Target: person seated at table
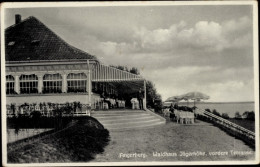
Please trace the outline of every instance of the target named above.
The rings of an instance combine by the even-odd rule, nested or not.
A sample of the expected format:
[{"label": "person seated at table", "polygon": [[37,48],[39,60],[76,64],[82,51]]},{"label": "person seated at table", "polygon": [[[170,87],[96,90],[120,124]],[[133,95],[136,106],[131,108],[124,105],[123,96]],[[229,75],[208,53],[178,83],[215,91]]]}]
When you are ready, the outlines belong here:
[{"label": "person seated at table", "polygon": [[195,105],[193,108],[192,106],[192,111],[194,114],[195,118],[197,118],[198,113],[198,109]]},{"label": "person seated at table", "polygon": [[111,108],[111,104],[110,100],[106,94],[105,95],[105,91],[104,93],[103,91],[101,97],[104,99],[103,102],[106,102],[108,105],[109,110]]},{"label": "person seated at table", "polygon": [[170,120],[174,120],[175,119],[174,108],[172,104],[171,105],[169,110],[170,112]]}]

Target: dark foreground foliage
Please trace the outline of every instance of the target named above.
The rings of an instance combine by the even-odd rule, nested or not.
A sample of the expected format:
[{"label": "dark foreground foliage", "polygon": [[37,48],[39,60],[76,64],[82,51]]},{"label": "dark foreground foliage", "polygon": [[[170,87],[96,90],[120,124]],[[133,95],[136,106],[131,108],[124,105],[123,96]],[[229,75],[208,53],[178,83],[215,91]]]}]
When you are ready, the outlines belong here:
[{"label": "dark foreground foliage", "polygon": [[101,153],[104,151],[104,147],[108,144],[109,140],[109,133],[98,121],[93,118],[89,117],[87,122],[85,118],[80,118],[78,123],[74,126],[70,128],[64,133],[59,133],[57,136],[58,140],[57,141],[57,146],[60,147],[64,147],[66,151],[70,152],[72,154],[71,159],[72,157],[71,161],[87,161],[93,159],[95,154]]},{"label": "dark foreground foliage", "polygon": [[82,118],[77,118],[78,122],[74,125],[57,133],[52,134],[45,137],[36,142],[30,143],[26,143],[16,149],[8,150],[8,163],[30,163],[61,162],[85,162],[90,160],[94,158],[96,154],[102,153],[104,151],[104,147],[109,143],[109,132],[95,119],[91,117],[80,117]]}]

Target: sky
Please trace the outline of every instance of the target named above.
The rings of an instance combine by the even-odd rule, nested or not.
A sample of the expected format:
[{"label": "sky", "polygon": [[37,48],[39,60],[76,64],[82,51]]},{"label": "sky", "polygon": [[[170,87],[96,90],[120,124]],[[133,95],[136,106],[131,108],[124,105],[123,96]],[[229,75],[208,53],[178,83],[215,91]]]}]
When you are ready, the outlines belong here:
[{"label": "sky", "polygon": [[70,44],[95,56],[103,63],[107,65],[121,65],[129,67],[137,67],[144,78],[153,82],[158,92],[164,101],[171,96],[179,95],[193,91],[203,92],[211,97],[208,101],[217,102],[250,101],[254,101],[253,36],[252,6],[248,5],[179,5],[177,6],[127,6],[85,7],[21,8],[6,9],[5,14],[5,27],[13,25],[15,14],[21,14],[23,20],[32,15],[37,18],[58,35]]}]

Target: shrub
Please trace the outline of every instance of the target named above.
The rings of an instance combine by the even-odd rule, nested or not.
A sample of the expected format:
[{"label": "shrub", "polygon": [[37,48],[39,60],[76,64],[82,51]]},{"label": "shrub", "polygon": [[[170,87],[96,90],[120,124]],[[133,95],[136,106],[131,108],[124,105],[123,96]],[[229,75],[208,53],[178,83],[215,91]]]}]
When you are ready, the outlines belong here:
[{"label": "shrub", "polygon": [[213,111],[213,115],[214,114],[221,117],[221,114],[218,112],[217,111],[215,108]]},{"label": "shrub", "polygon": [[30,112],[32,113],[30,114],[33,119],[39,119],[41,117],[41,113],[38,111],[32,111],[34,112]]},{"label": "shrub", "polygon": [[228,114],[226,113],[222,113],[222,118],[227,119],[229,119],[230,118]]},{"label": "shrub", "polygon": [[242,117],[238,111],[235,113],[235,119],[242,119]]}]

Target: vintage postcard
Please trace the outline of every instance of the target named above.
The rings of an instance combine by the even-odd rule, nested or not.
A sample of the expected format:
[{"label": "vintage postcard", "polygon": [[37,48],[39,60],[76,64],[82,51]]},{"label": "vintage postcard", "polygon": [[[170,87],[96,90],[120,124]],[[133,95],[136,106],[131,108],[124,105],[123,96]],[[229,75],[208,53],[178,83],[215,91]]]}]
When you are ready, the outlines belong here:
[{"label": "vintage postcard", "polygon": [[2,160],[3,166],[70,166],[117,165],[201,165],[224,164],[259,164],[259,93],[258,34],[258,10],[256,1],[219,1],[133,2],[91,2],[1,3],[1,74]]}]

